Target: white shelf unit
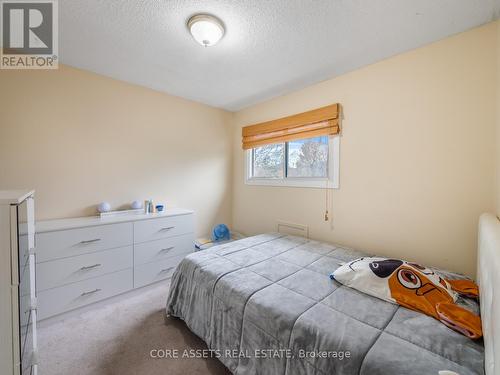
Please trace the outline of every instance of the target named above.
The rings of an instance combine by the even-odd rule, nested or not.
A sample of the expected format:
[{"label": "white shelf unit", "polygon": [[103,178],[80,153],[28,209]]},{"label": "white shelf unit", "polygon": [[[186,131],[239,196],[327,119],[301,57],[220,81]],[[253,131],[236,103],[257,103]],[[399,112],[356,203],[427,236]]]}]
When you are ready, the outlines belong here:
[{"label": "white shelf unit", "polygon": [[37,375],[37,309],[34,244],[34,191],[0,191],[0,338],[0,362],[2,374],[15,375]]}]

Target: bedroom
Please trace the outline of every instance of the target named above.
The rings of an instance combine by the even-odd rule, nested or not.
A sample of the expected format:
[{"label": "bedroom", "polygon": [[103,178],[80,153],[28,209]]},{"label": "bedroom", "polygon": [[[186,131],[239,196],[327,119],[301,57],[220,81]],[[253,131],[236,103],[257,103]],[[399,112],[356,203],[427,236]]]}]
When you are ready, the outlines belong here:
[{"label": "bedroom", "polygon": [[[499,293],[500,231],[494,217],[500,213],[500,7],[498,1],[231,1],[45,1],[46,9],[35,2],[2,1],[2,50],[0,76],[0,297],[1,364],[6,374],[311,374],[315,373],[364,374],[500,374],[498,305],[491,302]],[[465,331],[433,316],[438,310],[419,308],[368,289],[340,273],[349,262],[369,255],[421,264],[450,282],[445,287],[455,306],[466,300],[480,324]],[[451,289],[458,274],[479,284],[479,298],[461,298]],[[51,54],[17,51],[24,42],[50,46]],[[226,227],[232,238],[195,248],[194,244],[227,236]],[[363,340],[358,336],[357,323],[368,329]],[[391,359],[398,338],[401,355]],[[396,359],[414,358],[409,366]]]}]

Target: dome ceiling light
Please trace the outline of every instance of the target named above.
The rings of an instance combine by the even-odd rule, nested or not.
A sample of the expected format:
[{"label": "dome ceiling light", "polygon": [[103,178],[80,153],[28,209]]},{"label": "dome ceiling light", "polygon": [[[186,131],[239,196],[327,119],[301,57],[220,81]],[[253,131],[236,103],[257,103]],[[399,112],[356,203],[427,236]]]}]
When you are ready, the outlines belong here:
[{"label": "dome ceiling light", "polygon": [[213,16],[206,14],[198,14],[193,16],[188,20],[187,25],[190,32],[194,39],[200,44],[206,47],[215,45],[223,36],[225,31],[224,27],[221,21],[217,18]]}]

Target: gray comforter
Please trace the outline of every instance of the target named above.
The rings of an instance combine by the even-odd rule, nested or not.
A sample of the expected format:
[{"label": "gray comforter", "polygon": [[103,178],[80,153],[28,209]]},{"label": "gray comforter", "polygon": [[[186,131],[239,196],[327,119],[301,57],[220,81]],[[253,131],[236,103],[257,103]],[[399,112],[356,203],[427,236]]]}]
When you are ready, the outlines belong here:
[{"label": "gray comforter", "polygon": [[[473,341],[452,330],[430,317],[369,296],[330,280],[329,276],[341,263],[366,255],[355,251],[301,238],[276,234],[263,234],[191,254],[183,260],[174,273],[167,302],[167,314],[183,319],[191,330],[206,342],[215,355],[235,374],[296,374],[437,375],[440,370],[454,371],[461,375],[483,374],[484,349],[481,341]],[[465,299],[461,301],[472,309],[478,309],[475,302]]]}]

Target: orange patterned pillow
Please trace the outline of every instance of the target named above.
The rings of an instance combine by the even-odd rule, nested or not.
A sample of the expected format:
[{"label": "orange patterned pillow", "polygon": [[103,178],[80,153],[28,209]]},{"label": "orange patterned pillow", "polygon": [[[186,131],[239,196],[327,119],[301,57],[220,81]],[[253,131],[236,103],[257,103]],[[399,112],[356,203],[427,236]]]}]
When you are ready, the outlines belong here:
[{"label": "orange patterned pillow", "polygon": [[469,280],[446,280],[433,270],[414,263],[401,260],[372,257],[363,257],[345,264],[332,273],[332,278],[345,285],[378,298],[430,315],[451,328],[471,338],[475,339],[482,337],[481,318],[470,311],[456,304],[457,293],[470,297],[478,297],[478,289],[476,284]]}]

